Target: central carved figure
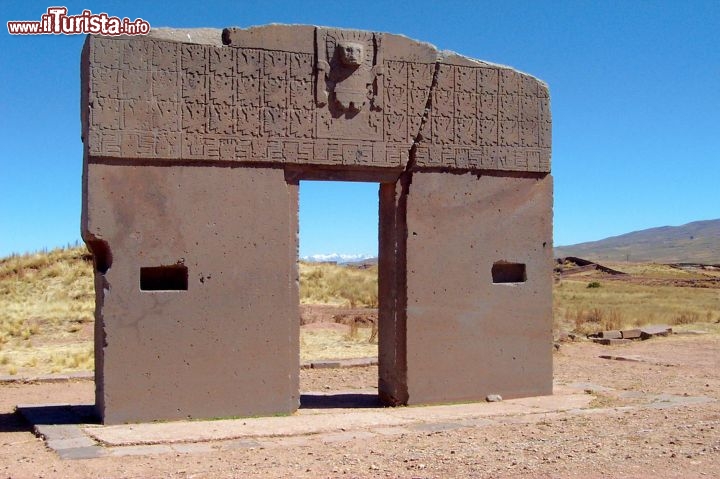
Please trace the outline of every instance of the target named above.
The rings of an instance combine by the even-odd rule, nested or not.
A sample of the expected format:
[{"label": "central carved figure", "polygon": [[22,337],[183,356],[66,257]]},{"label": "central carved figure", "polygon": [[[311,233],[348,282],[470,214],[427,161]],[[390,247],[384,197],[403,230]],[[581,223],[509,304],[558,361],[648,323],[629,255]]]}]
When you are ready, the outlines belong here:
[{"label": "central carved figure", "polygon": [[328,105],[333,116],[346,115],[353,116],[360,112],[369,101],[373,110],[381,110],[378,92],[379,88],[377,78],[381,73],[381,68],[377,65],[380,37],[368,32],[346,32],[336,31],[319,31],[325,36],[326,56],[323,60],[320,56],[317,62],[317,98],[318,106]]},{"label": "central carved figure", "polygon": [[[341,63],[352,71],[346,78],[337,78],[337,82],[334,86],[334,93],[337,104],[341,110],[353,112],[359,111],[363,107],[367,100],[371,99],[373,93],[371,85],[367,84],[368,76],[361,71],[359,76],[354,74],[358,69],[362,70],[362,62],[364,49],[362,45],[350,42],[348,43],[341,43],[337,45],[336,52]],[[342,72],[336,71],[342,75]]]}]

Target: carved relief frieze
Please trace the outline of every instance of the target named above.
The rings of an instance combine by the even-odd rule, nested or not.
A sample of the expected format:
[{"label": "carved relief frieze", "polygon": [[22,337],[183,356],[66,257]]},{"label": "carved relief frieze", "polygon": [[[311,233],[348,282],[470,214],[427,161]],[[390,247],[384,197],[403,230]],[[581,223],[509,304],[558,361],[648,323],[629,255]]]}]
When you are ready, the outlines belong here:
[{"label": "carved relief frieze", "polygon": [[92,38],[88,61],[88,132],[85,136],[91,155],[136,158],[209,160],[336,165],[360,165],[400,168],[408,163],[410,151],[415,143],[415,168],[438,167],[524,171],[549,171],[551,121],[547,88],[534,78],[504,67],[482,64],[476,66],[421,62],[395,57],[385,60],[383,34],[317,27],[310,51],[298,52],[234,46],[219,47],[142,38]]}]

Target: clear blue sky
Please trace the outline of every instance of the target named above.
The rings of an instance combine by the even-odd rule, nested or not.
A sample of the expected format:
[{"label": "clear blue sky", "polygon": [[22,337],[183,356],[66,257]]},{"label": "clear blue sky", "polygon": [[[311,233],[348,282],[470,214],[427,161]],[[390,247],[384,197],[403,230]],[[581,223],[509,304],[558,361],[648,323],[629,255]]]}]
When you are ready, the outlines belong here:
[{"label": "clear blue sky", "polygon": [[[555,244],[562,245],[598,239],[648,227],[683,224],[694,220],[720,218],[720,1],[611,2],[556,1],[413,2],[335,1],[296,2],[128,1],[105,2],[89,1],[46,3],[31,1],[0,3],[2,22],[0,43],[0,256],[72,243],[79,239],[82,150],[80,140],[79,93],[79,58],[84,36],[10,36],[4,23],[10,20],[38,20],[50,5],[66,5],[71,15],[86,9],[119,17],[144,18],[153,26],[200,27],[252,26],[273,22],[316,24],[400,33],[471,57],[509,65],[539,77],[550,85],[553,120],[553,174],[555,178]],[[320,253],[377,253],[377,184],[301,183],[301,255]]]}]

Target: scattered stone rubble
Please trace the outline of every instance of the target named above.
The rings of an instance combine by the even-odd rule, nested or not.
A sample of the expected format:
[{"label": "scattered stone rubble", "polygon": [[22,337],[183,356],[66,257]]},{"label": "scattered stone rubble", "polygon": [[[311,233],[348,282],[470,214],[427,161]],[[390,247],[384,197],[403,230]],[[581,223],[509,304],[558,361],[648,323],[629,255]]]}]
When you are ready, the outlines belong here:
[{"label": "scattered stone rubble", "polygon": [[654,325],[639,328],[619,330],[602,331],[588,336],[593,342],[605,345],[610,345],[623,344],[635,340],[644,340],[659,336],[667,336],[673,333],[672,327],[664,325]]},{"label": "scattered stone rubble", "polygon": [[673,332],[672,327],[665,325],[652,325],[637,328],[629,329],[601,331],[585,336],[575,333],[560,331],[557,335],[554,344],[556,350],[560,350],[560,343],[565,342],[573,342],[587,338],[598,344],[608,345],[625,344],[634,340],[644,340],[659,336],[668,336],[671,334],[703,334],[699,331],[692,331],[679,333]]}]

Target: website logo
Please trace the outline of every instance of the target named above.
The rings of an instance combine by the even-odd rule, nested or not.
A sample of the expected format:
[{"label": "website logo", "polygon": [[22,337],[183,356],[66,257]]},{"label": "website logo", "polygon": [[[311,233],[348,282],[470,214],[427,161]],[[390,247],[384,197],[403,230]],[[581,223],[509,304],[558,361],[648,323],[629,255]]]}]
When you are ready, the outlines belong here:
[{"label": "website logo", "polygon": [[132,21],[126,17],[122,19],[105,13],[94,14],[89,10],[84,10],[80,15],[68,15],[67,7],[49,7],[46,13],[42,15],[39,21],[7,21],[8,32],[13,35],[23,35],[60,34],[68,35],[83,34],[90,34],[114,36],[119,35],[147,35],[150,30],[150,24],[145,20],[138,18]]}]

